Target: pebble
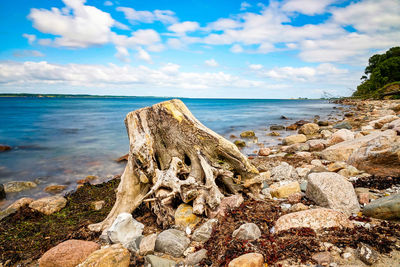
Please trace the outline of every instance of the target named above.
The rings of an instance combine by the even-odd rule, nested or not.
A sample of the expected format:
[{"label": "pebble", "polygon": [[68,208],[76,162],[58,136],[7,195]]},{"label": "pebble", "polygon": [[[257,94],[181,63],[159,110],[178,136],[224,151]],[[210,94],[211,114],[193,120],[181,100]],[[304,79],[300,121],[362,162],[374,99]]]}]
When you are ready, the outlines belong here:
[{"label": "pebble", "polygon": [[256,240],[261,236],[261,232],[259,228],[256,224],[252,223],[247,223],[243,224],[237,229],[233,232],[232,237],[241,240]]},{"label": "pebble", "polygon": [[67,202],[67,201],[64,197],[60,196],[54,196],[50,197],[47,197],[36,200],[30,203],[29,206],[32,209],[40,212],[46,215],[49,215],[55,212],[59,211],[66,206]]}]

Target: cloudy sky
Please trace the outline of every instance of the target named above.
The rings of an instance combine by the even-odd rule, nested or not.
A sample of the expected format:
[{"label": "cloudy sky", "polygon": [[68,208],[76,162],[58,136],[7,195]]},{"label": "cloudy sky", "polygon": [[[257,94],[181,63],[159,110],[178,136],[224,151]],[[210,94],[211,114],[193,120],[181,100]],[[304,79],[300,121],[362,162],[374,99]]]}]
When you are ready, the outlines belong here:
[{"label": "cloudy sky", "polygon": [[125,0],[100,1],[96,0],[14,0],[0,2],[0,92],[9,92],[161,96],[200,97],[269,98],[319,97],[325,92],[338,96],[349,95],[358,83],[368,59],[372,54],[382,52],[391,47],[400,45],[400,0],[363,0],[359,1],[329,0],[242,1],[228,0],[155,0],[151,1]]}]

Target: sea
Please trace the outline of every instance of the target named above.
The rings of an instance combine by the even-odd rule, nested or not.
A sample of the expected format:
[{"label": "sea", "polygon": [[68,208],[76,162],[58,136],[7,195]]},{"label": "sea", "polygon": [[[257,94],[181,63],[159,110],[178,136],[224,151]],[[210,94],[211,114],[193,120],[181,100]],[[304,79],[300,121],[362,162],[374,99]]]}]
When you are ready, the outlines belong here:
[{"label": "sea", "polygon": [[[114,160],[129,152],[129,144],[124,121],[126,114],[137,109],[171,99],[154,97],[96,98],[5,97],[0,99],[0,143],[11,146],[12,150],[0,153],[0,184],[12,181],[34,181],[39,184],[36,188],[7,195],[7,200],[0,203],[0,207],[5,205],[20,197],[39,197],[49,195],[42,190],[47,186],[53,184],[68,185],[67,191],[76,189],[77,181],[89,175],[97,176],[103,181],[123,172],[125,163],[118,163]],[[336,116],[334,107],[338,105],[325,100],[232,99],[199,99],[185,98],[181,99],[203,124],[231,141],[238,139],[241,132],[247,130],[254,130],[258,138],[258,142],[267,146],[281,143],[281,137],[268,137],[269,126],[274,124],[287,125],[301,119],[313,119],[317,114],[322,119]],[[248,140],[249,146],[242,150],[244,154],[251,155],[257,152],[257,145]],[[283,137],[289,132],[281,131]],[[281,119],[282,114],[289,120]]]}]

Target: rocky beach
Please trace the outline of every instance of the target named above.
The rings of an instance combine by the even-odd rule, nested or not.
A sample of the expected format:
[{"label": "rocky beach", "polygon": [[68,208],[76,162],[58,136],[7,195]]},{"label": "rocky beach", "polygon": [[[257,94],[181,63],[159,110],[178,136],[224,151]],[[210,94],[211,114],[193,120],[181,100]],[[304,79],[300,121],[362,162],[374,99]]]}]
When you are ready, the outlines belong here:
[{"label": "rocky beach", "polygon": [[[228,166],[228,155],[214,163],[206,155],[198,156],[207,162],[216,181],[206,186],[218,188],[220,193],[216,206],[205,197],[204,212],[190,195],[190,190],[177,193],[179,198],[159,197],[163,190],[155,190],[155,196],[139,203],[133,212],[118,212],[108,227],[96,232],[91,226],[108,218],[127,178],[117,174],[110,181],[102,182],[92,175],[80,180],[77,189],[66,194],[64,185],[52,185],[45,188],[52,196],[37,199],[21,198],[0,212],[0,266],[213,266],[399,266],[400,255],[400,100],[362,100],[340,99],[333,116],[322,120],[318,115],[291,123],[273,125],[261,134],[250,129],[229,137],[241,151],[251,148],[250,156],[235,155],[237,164],[243,164],[255,174],[246,180],[246,174]],[[0,187],[0,197],[4,198],[10,193],[35,188],[36,182],[8,182]],[[179,164],[190,169],[174,175],[179,178],[174,182],[185,186],[190,177],[184,176],[195,167],[185,153]],[[125,176],[136,155],[132,152],[119,160],[128,163]],[[166,107],[179,122],[186,119],[165,103]],[[155,160],[159,170],[167,172],[162,160]],[[139,185],[154,184],[143,175]],[[128,131],[137,142],[140,132]],[[258,141],[266,136],[271,140],[271,145]],[[133,163],[141,172],[145,164]],[[230,148],[230,142],[224,139],[224,147]],[[165,220],[160,220],[160,212],[164,212]],[[287,121],[286,114],[282,114],[282,122]],[[12,148],[5,146],[3,154]],[[204,171],[206,165],[200,160]]]}]

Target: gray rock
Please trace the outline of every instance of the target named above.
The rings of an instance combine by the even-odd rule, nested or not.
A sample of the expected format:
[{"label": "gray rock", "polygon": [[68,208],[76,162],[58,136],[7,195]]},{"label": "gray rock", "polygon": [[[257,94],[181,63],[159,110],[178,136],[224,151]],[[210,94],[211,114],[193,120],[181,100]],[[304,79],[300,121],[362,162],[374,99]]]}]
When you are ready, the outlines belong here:
[{"label": "gray rock", "polygon": [[13,181],[9,182],[8,181],[5,185],[4,183],[4,189],[5,193],[13,193],[22,191],[37,187],[37,184],[33,182],[29,181]]},{"label": "gray rock", "polygon": [[141,236],[138,236],[134,238],[136,239],[127,242],[122,245],[129,250],[131,252],[138,252],[139,250],[140,245],[141,241],[143,238],[142,234]]},{"label": "gray rock", "polygon": [[361,243],[362,244],[358,247],[356,252],[358,257],[362,260],[365,264],[370,265],[374,264],[378,259],[379,255],[373,248],[365,244]]},{"label": "gray rock", "polygon": [[7,198],[6,197],[6,195],[3,184],[0,184],[0,200]]},{"label": "gray rock", "polygon": [[216,219],[209,219],[209,220],[195,230],[192,236],[192,239],[199,242],[204,242],[208,240],[211,237],[212,229],[217,223],[219,221]]},{"label": "gray rock", "polygon": [[306,192],[308,182],[306,181],[305,181],[300,184],[300,188],[302,192]]},{"label": "gray rock", "polygon": [[130,213],[120,213],[114,221],[110,228],[107,230],[107,234],[112,243],[116,243],[127,244],[131,242],[136,240],[137,237],[141,236],[143,231],[144,225],[134,219]]},{"label": "gray rock", "polygon": [[308,183],[306,192],[306,196],[316,202],[320,206],[329,208],[340,211],[347,214],[357,213],[360,209],[357,197],[352,184],[348,182],[346,178],[336,173],[328,172],[322,172],[320,173],[312,173],[308,175]]},{"label": "gray rock", "polygon": [[232,237],[237,239],[244,240],[256,240],[261,236],[261,232],[259,228],[256,224],[252,223],[246,223],[242,225],[237,229],[233,232]]},{"label": "gray rock", "polygon": [[271,131],[276,131],[279,130],[277,131],[281,130],[285,130],[285,127],[282,125],[271,125],[270,128]]},{"label": "gray rock", "polygon": [[185,260],[185,264],[190,266],[198,264],[204,259],[207,258],[207,251],[206,249],[202,249],[194,253],[189,254],[186,258]]},{"label": "gray rock", "polygon": [[395,219],[400,218],[400,193],[397,193],[392,195],[375,200],[369,204],[365,206],[363,211],[363,215],[376,218],[383,219]]},{"label": "gray rock", "polygon": [[346,129],[351,130],[352,128],[352,127],[349,122],[343,121],[345,122],[341,122],[333,126],[336,129]]},{"label": "gray rock", "polygon": [[271,177],[275,180],[281,181],[282,180],[289,180],[293,177],[291,176],[294,175],[295,171],[294,167],[285,162],[281,162],[281,164],[271,169]]},{"label": "gray rock", "polygon": [[162,252],[171,255],[175,257],[179,257],[182,256],[184,251],[186,250],[190,243],[190,239],[186,237],[185,232],[174,229],[170,229],[164,231],[159,234],[156,240],[155,250],[159,252]]},{"label": "gray rock", "polygon": [[167,259],[166,259],[152,255],[149,255],[145,257],[145,265],[146,267],[150,265],[152,267],[172,267],[176,266],[177,263],[174,261]]}]

